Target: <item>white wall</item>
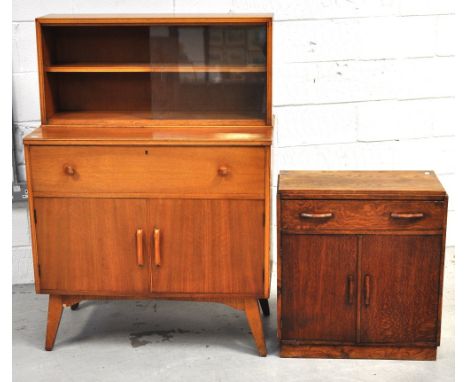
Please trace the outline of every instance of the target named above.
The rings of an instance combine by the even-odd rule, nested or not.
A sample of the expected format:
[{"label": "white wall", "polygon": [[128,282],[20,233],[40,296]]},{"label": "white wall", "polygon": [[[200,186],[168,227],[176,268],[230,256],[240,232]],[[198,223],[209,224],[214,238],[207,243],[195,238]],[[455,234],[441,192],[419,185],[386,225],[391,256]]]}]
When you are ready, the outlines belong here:
[{"label": "white wall", "polygon": [[[40,124],[34,18],[49,13],[243,13],[274,12],[274,112],[276,120],[273,154],[272,194],[276,196],[276,181],[278,169],[434,169],[449,193],[453,195],[454,171],[454,124],[452,120],[454,104],[454,0],[309,0],[289,1],[265,0],[152,0],[13,0],[13,112],[19,140],[24,132]],[[33,282],[30,240],[26,206],[17,204],[13,211],[13,283]],[[456,201],[452,197],[449,204],[448,245],[454,245],[452,224]],[[273,229],[272,250],[276,238]]]}]

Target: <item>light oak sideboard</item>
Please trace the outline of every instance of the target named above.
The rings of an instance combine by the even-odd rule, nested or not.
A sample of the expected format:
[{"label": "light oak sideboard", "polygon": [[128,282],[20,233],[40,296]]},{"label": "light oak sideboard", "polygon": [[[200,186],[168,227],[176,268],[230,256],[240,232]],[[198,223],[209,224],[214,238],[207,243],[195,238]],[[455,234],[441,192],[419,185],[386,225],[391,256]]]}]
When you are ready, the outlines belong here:
[{"label": "light oak sideboard", "polygon": [[41,126],[24,138],[36,292],[50,295],[45,349],[53,348],[64,305],[76,308],[79,301],[97,299],[173,299],[218,302],[245,311],[259,354],[266,355],[259,302],[267,315],[270,290],[270,150],[272,136],[271,75],[272,20],[270,15],[192,17],[163,15],[118,16],[88,15],[49,15],[36,19],[41,109]]}]

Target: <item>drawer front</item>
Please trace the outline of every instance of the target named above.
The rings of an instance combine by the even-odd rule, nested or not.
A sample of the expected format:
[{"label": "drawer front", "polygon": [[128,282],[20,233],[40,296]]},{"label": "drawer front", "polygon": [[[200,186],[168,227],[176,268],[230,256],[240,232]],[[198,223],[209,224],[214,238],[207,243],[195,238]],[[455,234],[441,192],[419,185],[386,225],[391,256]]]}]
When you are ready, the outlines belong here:
[{"label": "drawer front", "polygon": [[443,228],[446,211],[445,203],[441,201],[396,201],[378,200],[374,201],[306,200],[283,200],[281,207],[281,229],[286,230],[322,231],[333,230],[405,230],[409,229],[418,230],[439,230]]},{"label": "drawer front", "polygon": [[254,197],[264,197],[265,152],[263,148],[255,147],[129,147],[83,146],[68,147],[64,146],[31,146],[30,153],[32,187],[34,192],[61,194],[106,193],[136,193],[200,195],[208,194],[235,195],[244,194]]}]

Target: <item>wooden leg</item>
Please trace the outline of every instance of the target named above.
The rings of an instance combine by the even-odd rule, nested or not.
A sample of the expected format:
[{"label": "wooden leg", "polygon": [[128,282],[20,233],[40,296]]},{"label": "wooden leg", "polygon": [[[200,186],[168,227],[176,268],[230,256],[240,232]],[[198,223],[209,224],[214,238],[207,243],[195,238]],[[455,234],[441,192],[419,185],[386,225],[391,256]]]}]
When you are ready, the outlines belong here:
[{"label": "wooden leg", "polygon": [[263,357],[267,356],[267,351],[264,338],[263,329],[258,303],[256,299],[246,299],[244,304],[246,316],[253,336],[256,344],[259,355]]},{"label": "wooden leg", "polygon": [[45,350],[50,351],[53,349],[56,337],[62,314],[63,308],[62,300],[61,296],[57,295],[50,295],[49,298],[48,315],[46,335]]},{"label": "wooden leg", "polygon": [[78,310],[79,306],[79,303],[74,303],[76,304],[72,304],[70,307],[72,311],[74,311]]},{"label": "wooden leg", "polygon": [[258,300],[264,316],[270,316],[270,311],[268,299],[260,299]]}]

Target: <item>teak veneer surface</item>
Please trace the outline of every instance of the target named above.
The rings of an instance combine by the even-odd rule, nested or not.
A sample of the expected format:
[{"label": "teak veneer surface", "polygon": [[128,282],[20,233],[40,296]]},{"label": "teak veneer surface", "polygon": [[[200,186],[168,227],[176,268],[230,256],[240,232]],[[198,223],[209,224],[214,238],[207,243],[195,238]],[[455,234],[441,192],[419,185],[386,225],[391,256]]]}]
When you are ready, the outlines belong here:
[{"label": "teak veneer surface", "polygon": [[[41,106],[41,127],[24,137],[36,292],[49,294],[49,308],[45,348],[52,351],[64,306],[78,309],[79,302],[86,299],[171,299],[216,302],[244,311],[259,354],[265,357],[266,351],[259,305],[267,316],[270,290],[270,148],[272,141],[272,15],[49,15],[36,19],[39,82]],[[191,41],[188,53],[185,49],[187,39]]]},{"label": "teak veneer surface", "polygon": [[42,144],[49,145],[75,144],[80,145],[87,143],[95,145],[103,144],[114,145],[130,144],[135,145],[239,145],[271,145],[272,137],[272,127],[195,127],[183,128],[179,127],[139,128],[135,127],[129,128],[62,126],[44,127],[36,129],[24,137],[25,144],[38,145]]},{"label": "teak veneer surface", "polygon": [[162,24],[166,23],[181,24],[205,24],[228,23],[239,23],[243,24],[250,23],[264,23],[272,20],[273,14],[269,13],[233,14],[219,14],[215,13],[201,14],[138,14],[133,14],[49,14],[35,19],[42,24],[65,24],[69,23],[74,24],[112,24],[123,25],[128,24],[130,25],[135,24],[139,25],[147,23],[152,23]]},{"label": "teak veneer surface", "polygon": [[32,188],[33,192],[87,193],[108,192],[119,193],[138,192],[145,193],[178,194],[182,196],[190,194],[215,194],[234,195],[238,194],[249,195],[254,198],[264,198],[264,172],[265,152],[263,148],[255,147],[213,147],[208,149],[204,147],[156,147],[146,148],[142,147],[114,146],[110,147],[102,146],[95,147],[87,146],[34,146],[30,148]]}]

